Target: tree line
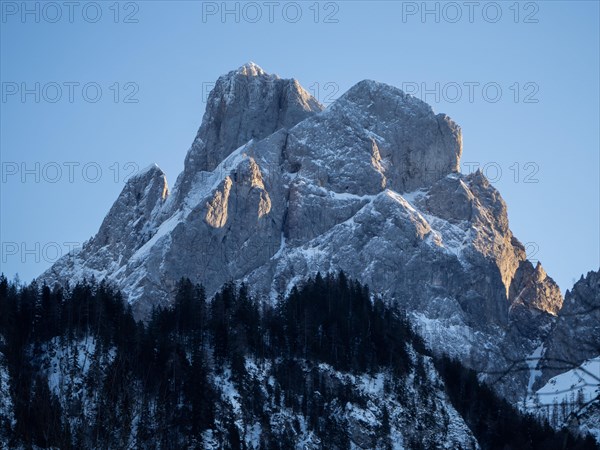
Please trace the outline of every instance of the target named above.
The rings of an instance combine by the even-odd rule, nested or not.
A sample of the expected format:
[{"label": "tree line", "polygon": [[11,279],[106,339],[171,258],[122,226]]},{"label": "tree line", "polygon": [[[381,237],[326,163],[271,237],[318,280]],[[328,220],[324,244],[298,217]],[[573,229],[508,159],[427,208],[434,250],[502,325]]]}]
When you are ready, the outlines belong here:
[{"label": "tree line", "polygon": [[[454,408],[461,414],[483,449],[531,449],[596,448],[593,439],[573,436],[565,430],[558,432],[529,416],[523,415],[478,381],[476,374],[452,359],[432,356],[401,311],[370,292],[367,287],[341,273],[318,275],[297,286],[275,303],[252,296],[247,285],[228,283],[209,300],[203,287],[183,278],[179,282],[170,305],[154,309],[146,322],[137,322],[119,292],[103,281],[83,281],[72,286],[20,285],[0,276],[0,347],[9,376],[13,421],[0,417],[0,436],[5,436],[10,447],[105,448],[200,448],[209,440],[220,448],[246,448],[247,444],[236,418],[241,413],[222,399],[222,384],[230,379],[242,414],[251,422],[261,423],[260,448],[292,448],[299,430],[296,425],[273,428],[273,413],[287,410],[306,418],[306,425],[326,448],[350,448],[350,435],[337,418],[336,408],[349,402],[366,401],[346,385],[327,379],[319,365],[324,364],[344,373],[356,374],[386,372],[394,385],[389,394],[410,405],[409,377],[422,386],[426,397],[427,375],[422,358],[432,358]],[[383,412],[376,445],[390,449],[390,411]],[[52,363],[60,360],[69,383],[52,390],[49,381]],[[269,369],[273,382],[262,382],[249,374],[250,361]],[[416,430],[410,443],[411,448],[433,448],[421,440]],[[91,341],[94,351],[85,350]]]}]

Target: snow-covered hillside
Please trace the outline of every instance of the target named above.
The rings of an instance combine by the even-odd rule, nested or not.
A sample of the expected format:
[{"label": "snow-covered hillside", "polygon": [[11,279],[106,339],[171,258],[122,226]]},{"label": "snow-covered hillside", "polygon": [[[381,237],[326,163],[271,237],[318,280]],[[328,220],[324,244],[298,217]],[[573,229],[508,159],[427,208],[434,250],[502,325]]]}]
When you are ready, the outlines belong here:
[{"label": "snow-covered hillside", "polygon": [[566,426],[584,433],[591,433],[600,443],[600,356],[586,361],[578,367],[574,368],[552,378],[542,387],[533,393],[527,399],[523,409],[532,412],[538,416],[548,420],[551,425],[558,429]]}]

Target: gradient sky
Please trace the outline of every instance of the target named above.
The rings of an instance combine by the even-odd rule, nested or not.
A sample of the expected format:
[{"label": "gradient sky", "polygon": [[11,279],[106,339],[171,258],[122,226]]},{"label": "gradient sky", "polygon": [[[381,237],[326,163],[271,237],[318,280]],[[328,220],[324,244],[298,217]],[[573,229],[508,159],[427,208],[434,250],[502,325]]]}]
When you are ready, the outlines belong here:
[{"label": "gradient sky", "polygon": [[[233,12],[221,18],[221,2],[167,1],[76,3],[72,12],[60,1],[50,6],[30,1],[26,7],[40,12],[22,15],[22,2],[2,2],[0,76],[2,84],[0,139],[2,167],[0,225],[2,248],[1,271],[29,282],[74,243],[81,243],[95,234],[129,173],[155,162],[165,171],[172,187],[201,121],[207,92],[218,76],[253,60],[268,72],[295,78],[323,102],[331,101],[361,79],[374,79],[410,90],[459,123],[464,133],[463,172],[480,165],[508,203],[511,228],[534,260],[540,260],[564,292],[584,273],[600,268],[599,54],[599,5],[598,1],[504,2],[477,2],[471,12],[465,3],[426,3],[431,12],[422,18],[423,2],[274,2],[271,18],[268,3],[226,4]],[[99,86],[103,95],[92,103]],[[21,97],[23,87],[34,92]]]}]

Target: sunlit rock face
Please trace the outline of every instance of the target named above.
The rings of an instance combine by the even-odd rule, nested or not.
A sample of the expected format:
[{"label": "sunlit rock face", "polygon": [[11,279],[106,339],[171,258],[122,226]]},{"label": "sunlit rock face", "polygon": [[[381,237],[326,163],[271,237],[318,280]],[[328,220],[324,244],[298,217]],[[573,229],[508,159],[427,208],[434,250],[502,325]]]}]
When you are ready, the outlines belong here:
[{"label": "sunlit rock face", "polygon": [[[106,218],[97,236],[79,252],[63,258],[40,278],[52,283],[92,276],[108,278],[122,290],[138,318],[146,318],[154,305],[168,303],[176,281],[185,276],[204,285],[210,295],[229,280],[246,281],[255,294],[270,302],[287,293],[293,284],[319,272],[343,270],[406,310],[432,349],[456,356],[486,376],[531,353],[546,336],[562,300],[556,286],[540,267],[534,269],[526,260],[524,248],[509,230],[506,205],[497,191],[480,172],[469,175],[459,173],[462,142],[460,127],[444,114],[436,114],[429,105],[393,87],[372,81],[360,81],[326,110],[296,82],[268,74],[252,63],[218,78],[197,135],[185,159],[185,168],[167,197],[164,176],[155,168],[128,184]],[[516,399],[525,394],[527,374],[520,372],[497,386],[508,398]],[[531,326],[529,313],[539,315],[539,326]]]},{"label": "sunlit rock face", "polygon": [[258,140],[265,138],[280,129],[289,129],[312,114],[323,110],[323,106],[293,79],[284,79],[266,73],[254,63],[248,63],[238,69],[220,77],[209,95],[205,114],[200,127],[185,160],[184,171],[180,176],[176,198],[179,202],[185,197],[196,182],[198,173],[212,171],[229,155],[235,150],[253,139]]},{"label": "sunlit rock face", "polygon": [[556,315],[562,307],[563,301],[558,285],[548,276],[539,261],[535,267],[528,261],[521,261],[517,271],[510,287],[510,293],[514,309],[518,306],[532,307],[544,312]]},{"label": "sunlit rock face", "polygon": [[223,186],[222,190],[217,190],[214,194],[213,199],[207,203],[207,211],[205,217],[206,222],[211,226],[215,228],[222,228],[227,222],[228,205],[232,182],[230,177],[226,177],[223,182]]}]

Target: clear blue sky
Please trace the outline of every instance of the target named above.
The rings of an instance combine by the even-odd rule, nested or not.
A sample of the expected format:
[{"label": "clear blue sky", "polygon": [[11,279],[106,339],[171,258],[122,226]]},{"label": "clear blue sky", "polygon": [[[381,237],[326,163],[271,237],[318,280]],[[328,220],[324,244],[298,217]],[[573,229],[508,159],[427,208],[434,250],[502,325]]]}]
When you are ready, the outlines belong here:
[{"label": "clear blue sky", "polygon": [[[18,272],[22,280],[30,280],[51,264],[57,253],[92,236],[121,190],[126,175],[155,161],[162,167],[173,185],[202,118],[206,90],[218,76],[250,60],[283,77],[294,77],[326,102],[366,77],[416,91],[430,103],[437,112],[446,112],[462,126],[464,139],[463,162],[480,164],[508,203],[511,229],[565,291],[583,273],[600,267],[599,232],[599,9],[597,1],[505,2],[479,2],[471,11],[463,2],[426,4],[433,12],[421,17],[423,2],[315,2],[276,2],[271,12],[267,3],[227,4],[233,12],[221,18],[221,2],[164,1],[76,3],[72,11],[60,1],[50,6],[28,1],[25,17],[21,2],[3,2],[0,37],[2,94],[0,123],[2,160],[1,211],[2,271],[11,277]],[[103,95],[92,104],[99,86]],[[22,98],[23,88],[33,91]],[[32,173],[23,173],[23,162]]]}]

